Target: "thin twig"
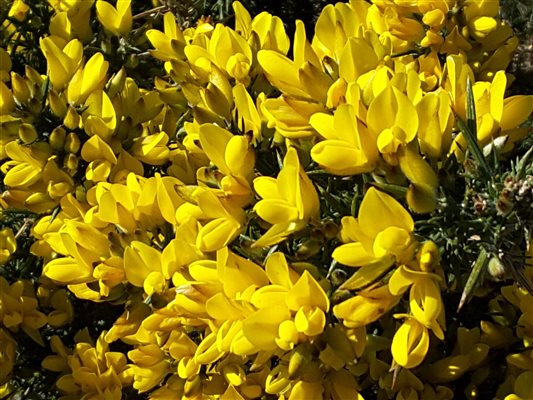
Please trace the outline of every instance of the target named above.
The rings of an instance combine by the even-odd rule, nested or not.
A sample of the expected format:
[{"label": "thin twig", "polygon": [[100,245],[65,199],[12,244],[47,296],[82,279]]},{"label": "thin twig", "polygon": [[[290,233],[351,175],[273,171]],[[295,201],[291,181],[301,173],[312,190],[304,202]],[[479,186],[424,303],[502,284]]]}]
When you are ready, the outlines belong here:
[{"label": "thin twig", "polygon": [[162,5],[140,13],[132,17],[134,21],[135,20],[140,19],[146,17],[146,16],[150,16],[154,14],[168,10],[168,8],[166,5]]}]

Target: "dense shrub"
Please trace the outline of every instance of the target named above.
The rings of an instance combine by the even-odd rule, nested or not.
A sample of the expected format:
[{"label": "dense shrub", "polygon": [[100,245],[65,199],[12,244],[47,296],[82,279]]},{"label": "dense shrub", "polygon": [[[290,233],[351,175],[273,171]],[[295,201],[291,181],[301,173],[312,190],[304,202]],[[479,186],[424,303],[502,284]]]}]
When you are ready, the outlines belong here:
[{"label": "dense shrub", "polygon": [[[533,299],[533,207],[533,136],[526,122],[533,109],[533,96],[506,94],[514,76],[505,72],[519,43],[510,26],[500,19],[498,1],[356,1],[325,5],[312,28],[297,20],[290,35],[282,19],[263,10],[253,17],[241,3],[219,1],[200,12],[191,2],[117,0],[28,1],[0,2],[2,17],[0,70],[0,398],[85,399],[409,399],[495,398],[509,400],[533,398]],[[301,10],[309,24],[316,9]],[[293,14],[288,2],[276,12]],[[256,0],[248,4],[258,12],[264,5]],[[194,24],[185,15],[196,12],[200,19]],[[216,19],[200,16],[210,10]]]}]

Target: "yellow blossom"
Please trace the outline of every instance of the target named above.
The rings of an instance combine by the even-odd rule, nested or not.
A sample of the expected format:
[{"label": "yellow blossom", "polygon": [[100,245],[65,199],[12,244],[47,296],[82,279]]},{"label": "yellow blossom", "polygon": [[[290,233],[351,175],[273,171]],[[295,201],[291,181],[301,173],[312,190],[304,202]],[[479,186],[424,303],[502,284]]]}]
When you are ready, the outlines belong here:
[{"label": "yellow blossom", "polygon": [[96,8],[97,16],[101,24],[109,31],[113,34],[119,36],[126,36],[131,31],[132,25],[131,0],[117,0],[116,8],[106,1],[102,0],[98,0],[96,3]]},{"label": "yellow blossom", "polygon": [[12,4],[10,9],[8,13],[8,17],[10,17],[14,18],[20,22],[23,22],[30,8],[24,1],[20,0],[15,0]]},{"label": "yellow blossom", "polygon": [[0,231],[0,265],[4,264],[10,259],[11,255],[15,252],[17,248],[17,244],[15,236],[11,228],[5,228]]},{"label": "yellow blossom", "polygon": [[291,234],[303,228],[311,218],[317,217],[319,210],[318,196],[311,181],[301,167],[296,150],[290,146],[287,152],[282,169],[276,179],[268,177],[259,177],[254,180],[254,190],[263,198],[255,205],[254,209],[261,218],[274,225],[259,239],[255,242],[253,246],[269,246],[279,242]]},{"label": "yellow blossom", "polygon": [[346,243],[336,248],[332,255],[334,259],[343,264],[355,267],[371,264],[384,259],[390,265],[396,260],[402,260],[409,261],[414,254],[415,241],[412,232],[414,228],[414,222],[408,212],[392,197],[372,187],[366,193],[359,210],[358,218],[344,217],[342,221],[341,239]]}]

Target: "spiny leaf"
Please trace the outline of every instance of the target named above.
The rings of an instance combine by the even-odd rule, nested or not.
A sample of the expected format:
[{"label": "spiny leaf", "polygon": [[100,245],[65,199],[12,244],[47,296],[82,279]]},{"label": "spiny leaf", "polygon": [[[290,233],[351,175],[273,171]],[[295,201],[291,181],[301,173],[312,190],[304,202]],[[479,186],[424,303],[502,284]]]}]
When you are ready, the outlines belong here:
[{"label": "spiny leaf", "polygon": [[477,286],[482,272],[486,267],[488,263],[489,259],[489,255],[487,251],[482,247],[481,250],[469,276],[463,291],[457,310],[458,313],[469,298],[472,293]]}]

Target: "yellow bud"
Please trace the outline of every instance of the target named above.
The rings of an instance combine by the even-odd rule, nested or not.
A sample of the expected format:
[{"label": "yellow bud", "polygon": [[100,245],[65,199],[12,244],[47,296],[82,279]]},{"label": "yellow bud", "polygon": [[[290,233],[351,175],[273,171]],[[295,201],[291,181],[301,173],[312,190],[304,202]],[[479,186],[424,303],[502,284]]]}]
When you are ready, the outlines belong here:
[{"label": "yellow bud", "polygon": [[279,363],[268,375],[266,379],[265,385],[265,389],[266,393],[271,394],[277,394],[281,393],[287,389],[291,382],[288,378],[288,372],[286,366]]},{"label": "yellow bud", "polygon": [[0,265],[5,264],[9,259],[11,255],[15,252],[17,248],[17,244],[15,236],[13,231],[9,228],[5,228],[0,231]]},{"label": "yellow bud", "polygon": [[30,7],[21,0],[15,0],[12,4],[12,5],[9,11],[8,16],[15,19],[20,22],[23,22],[25,19],[27,14],[30,9]]},{"label": "yellow bud", "polygon": [[78,168],[79,163],[79,159],[76,155],[72,153],[68,153],[65,157],[63,162],[64,162],[65,169],[66,168],[71,171],[76,171]]},{"label": "yellow bud", "polygon": [[82,185],[78,185],[75,189],[75,198],[80,202],[86,202],[86,190]]},{"label": "yellow bud", "polygon": [[27,123],[23,123],[19,128],[18,134],[20,139],[24,144],[28,144],[32,143],[36,141],[38,137],[38,134],[36,130],[33,126],[33,125]]},{"label": "yellow bud", "polygon": [[289,379],[293,379],[301,374],[312,358],[313,347],[307,342],[305,342],[300,344],[293,350],[289,360],[288,371],[288,375]]},{"label": "yellow bud", "polygon": [[481,337],[481,342],[487,344],[493,349],[498,349],[505,348],[511,345],[515,340],[515,338],[512,329],[496,324],[494,324],[488,321],[480,321],[480,327],[482,332]]},{"label": "yellow bud", "polygon": [[121,68],[116,74],[114,74],[108,82],[107,85],[108,90],[107,91],[109,98],[113,98],[115,95],[123,90],[127,76],[125,68]]},{"label": "yellow bud", "polygon": [[322,243],[314,239],[309,239],[300,245],[298,249],[296,254],[298,258],[303,259],[305,259],[317,254],[320,250],[322,246]]},{"label": "yellow bud", "polygon": [[80,150],[81,144],[80,140],[75,132],[71,132],[66,136],[64,150],[67,152],[72,153],[76,153]]},{"label": "yellow bud", "polygon": [[66,127],[72,130],[78,128],[80,121],[80,116],[72,106],[69,106],[63,122]]},{"label": "yellow bud", "polygon": [[11,72],[11,77],[12,91],[14,96],[19,103],[23,103],[27,102],[31,95],[29,87],[25,79],[15,72]]},{"label": "yellow bud", "polygon": [[50,134],[48,140],[51,147],[54,150],[60,151],[63,150],[65,144],[66,134],[66,130],[62,127],[56,127]]},{"label": "yellow bud", "polygon": [[197,396],[201,390],[202,386],[202,383],[201,378],[198,374],[197,376],[191,380],[187,380],[185,383],[184,388],[184,395],[187,397],[193,398]]},{"label": "yellow bud", "polygon": [[48,94],[48,99],[50,107],[52,111],[56,116],[60,118],[64,118],[66,116],[67,110],[67,104],[65,100],[53,90],[51,90]]},{"label": "yellow bud", "polygon": [[440,253],[438,248],[436,244],[432,241],[425,241],[422,245],[417,254],[417,258],[421,270],[427,272],[432,272],[437,265],[439,264],[440,260]]},{"label": "yellow bud", "polygon": [[30,98],[26,104],[29,111],[34,115],[40,114],[42,107],[41,103],[37,98],[33,97],[34,98]]},{"label": "yellow bud", "polygon": [[25,67],[25,74],[26,78],[28,78],[31,83],[40,85],[41,84],[42,84],[44,80],[42,76],[40,75],[38,71],[31,67],[27,65]]},{"label": "yellow bud", "polygon": [[226,364],[222,369],[222,374],[228,383],[234,386],[239,386],[244,383],[246,379],[246,375],[243,369],[239,365],[235,364]]}]

